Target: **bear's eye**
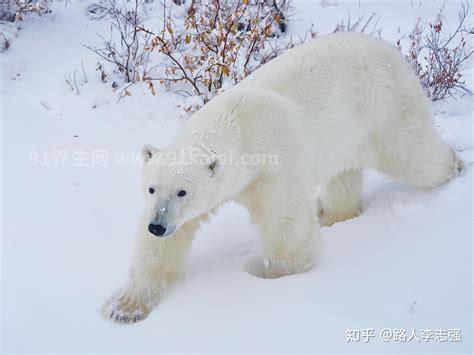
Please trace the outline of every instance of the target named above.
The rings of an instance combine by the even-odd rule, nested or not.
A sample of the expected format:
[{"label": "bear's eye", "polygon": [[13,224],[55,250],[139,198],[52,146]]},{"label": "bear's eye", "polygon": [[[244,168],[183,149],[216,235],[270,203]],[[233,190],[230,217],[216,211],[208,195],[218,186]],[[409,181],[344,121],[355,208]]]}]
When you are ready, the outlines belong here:
[{"label": "bear's eye", "polygon": [[176,194],[180,197],[184,197],[187,193],[185,190],[181,190]]},{"label": "bear's eye", "polygon": [[148,191],[151,195],[152,194],[155,192],[155,189],[152,187],[149,187]]}]

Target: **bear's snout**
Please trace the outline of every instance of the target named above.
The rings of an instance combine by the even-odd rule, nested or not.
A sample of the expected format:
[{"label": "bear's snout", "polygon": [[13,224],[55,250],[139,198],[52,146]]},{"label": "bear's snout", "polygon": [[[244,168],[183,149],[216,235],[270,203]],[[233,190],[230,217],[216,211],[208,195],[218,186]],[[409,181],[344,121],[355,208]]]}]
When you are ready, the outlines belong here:
[{"label": "bear's snout", "polygon": [[162,236],[165,234],[166,230],[167,229],[160,224],[149,224],[148,227],[148,231],[154,235],[157,236]]}]

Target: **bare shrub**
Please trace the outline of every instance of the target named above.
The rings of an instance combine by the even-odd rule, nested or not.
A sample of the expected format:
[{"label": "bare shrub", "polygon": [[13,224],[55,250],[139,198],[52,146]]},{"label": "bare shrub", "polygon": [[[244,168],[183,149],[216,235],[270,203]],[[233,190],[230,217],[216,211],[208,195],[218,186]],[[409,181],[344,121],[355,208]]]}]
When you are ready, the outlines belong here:
[{"label": "bare shrub", "polygon": [[[113,64],[119,77],[123,78],[126,83],[132,83],[143,78],[148,73],[149,51],[145,50],[148,48],[151,35],[141,30],[142,20],[142,2],[139,0],[134,0],[131,7],[124,3],[120,6],[117,6],[115,0],[110,0],[108,8],[106,12],[112,17],[111,23],[110,34],[108,39],[102,36],[102,47],[87,47],[105,61]],[[101,70],[102,81],[106,82],[105,78],[106,74]]]},{"label": "bare shrub", "polygon": [[80,87],[84,86],[88,81],[87,75],[84,66],[83,62],[81,60],[81,70],[82,78],[78,78],[77,70],[75,68],[72,72],[67,75],[65,75],[65,81],[69,88],[78,95],[80,95]]},{"label": "bare shrub", "polygon": [[[412,31],[408,37],[410,41],[408,52],[406,54],[406,58],[413,68],[421,83],[431,100],[436,101],[443,100],[470,92],[462,79],[465,62],[469,59],[473,52],[467,44],[466,36],[472,33],[472,29],[466,29],[464,24],[469,13],[469,2],[461,3],[461,8],[458,14],[458,27],[450,34],[446,33],[444,23],[444,6],[441,8],[434,21],[427,24],[421,19],[417,21]],[[402,50],[401,39],[397,43],[398,47]]]},{"label": "bare shrub", "polygon": [[354,21],[351,20],[351,16],[349,14],[347,20],[342,20],[338,23],[334,29],[333,33],[342,32],[355,32],[364,33],[370,35],[376,35],[381,38],[381,33],[382,29],[379,26],[379,16],[373,12],[367,19],[364,15],[359,17]]}]

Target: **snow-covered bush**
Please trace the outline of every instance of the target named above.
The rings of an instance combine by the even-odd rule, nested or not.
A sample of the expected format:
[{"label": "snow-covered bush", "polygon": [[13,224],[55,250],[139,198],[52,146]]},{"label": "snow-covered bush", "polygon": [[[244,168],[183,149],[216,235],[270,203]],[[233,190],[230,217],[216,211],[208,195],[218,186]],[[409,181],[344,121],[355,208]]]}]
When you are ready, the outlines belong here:
[{"label": "snow-covered bush", "polygon": [[0,0],[0,53],[5,51],[11,46],[11,38],[14,37],[20,28],[19,23],[25,19],[29,14],[40,15],[51,12],[50,7],[51,0]]},{"label": "snow-covered bush", "polygon": [[51,0],[0,0],[0,21],[10,21],[8,22],[23,21],[26,15],[31,14],[41,15],[50,12],[50,6]]},{"label": "snow-covered bush", "polygon": [[[162,85],[171,90],[190,98],[181,105],[185,111],[191,112],[195,111],[220,91],[240,81],[256,69],[293,45],[292,40],[283,35],[287,28],[289,0],[203,0],[199,1],[165,0],[160,11],[163,16],[163,21],[158,31],[144,24],[141,14],[144,5],[136,0],[133,9],[126,6],[117,7],[113,1],[108,11],[112,17],[112,31],[109,39],[103,38],[103,46],[99,48],[90,48],[104,60],[114,64],[116,74],[121,74],[124,82],[131,83],[138,81],[145,82],[155,95],[155,84]],[[156,65],[148,64],[152,53],[154,57]],[[107,74],[101,69],[102,78]],[[104,12],[102,7],[99,12]]]},{"label": "snow-covered bush", "polygon": [[[397,43],[398,48],[402,51],[413,68],[428,96],[434,101],[444,100],[469,91],[462,80],[465,63],[473,52],[467,41],[467,36],[473,33],[473,29],[466,29],[465,24],[469,11],[469,2],[463,2],[459,14],[459,21],[454,32],[448,33],[444,24],[444,5],[439,11],[434,21],[428,22],[423,18],[418,19],[408,37],[409,41],[406,52],[402,47],[401,38]],[[367,19],[363,16],[358,17],[354,22],[349,15],[347,20],[343,20],[337,24],[333,32],[358,32],[381,37],[381,29],[378,16],[373,14]]]},{"label": "snow-covered bush", "polygon": [[282,34],[286,31],[287,21],[286,13],[289,5],[287,0],[278,1],[224,0],[203,0],[185,4],[176,15],[171,12],[171,6],[165,6],[165,20],[161,31],[154,33],[149,51],[159,51],[165,58],[160,77],[149,78],[190,97],[199,96],[202,102],[191,100],[192,104],[185,108],[191,112],[196,109],[226,87],[234,85],[260,66],[277,56],[280,52],[293,46],[292,42],[283,38]]},{"label": "snow-covered bush", "polygon": [[[412,66],[422,85],[425,89],[429,97],[434,101],[444,100],[461,94],[470,93],[462,79],[464,75],[464,64],[469,59],[473,52],[467,41],[467,36],[472,35],[472,29],[466,29],[465,23],[469,13],[469,3],[466,2],[461,4],[461,8],[458,15],[459,22],[454,32],[448,33],[444,24],[444,6],[441,8],[434,21],[427,23],[422,19],[418,20],[409,36],[410,43],[406,58]],[[403,51],[400,39],[397,44],[399,48]]]}]

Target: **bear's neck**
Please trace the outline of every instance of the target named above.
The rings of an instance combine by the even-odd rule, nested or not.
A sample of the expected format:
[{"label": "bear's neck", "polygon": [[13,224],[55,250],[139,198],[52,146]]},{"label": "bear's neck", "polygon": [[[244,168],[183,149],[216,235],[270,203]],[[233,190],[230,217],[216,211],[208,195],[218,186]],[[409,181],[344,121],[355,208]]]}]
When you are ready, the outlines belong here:
[{"label": "bear's neck", "polygon": [[178,133],[172,143],[175,148],[179,148],[185,146],[189,146],[207,148],[212,152],[221,154],[227,152],[229,147],[233,150],[237,149],[240,143],[239,137],[241,133],[240,124],[236,110],[237,112],[240,100],[236,100],[232,88],[229,91],[221,94],[214,98],[196,113],[187,120]]}]

